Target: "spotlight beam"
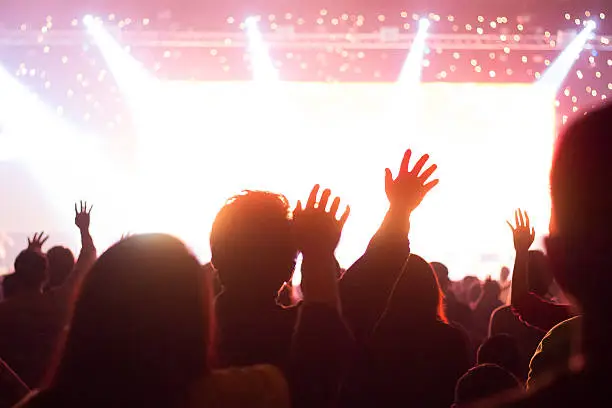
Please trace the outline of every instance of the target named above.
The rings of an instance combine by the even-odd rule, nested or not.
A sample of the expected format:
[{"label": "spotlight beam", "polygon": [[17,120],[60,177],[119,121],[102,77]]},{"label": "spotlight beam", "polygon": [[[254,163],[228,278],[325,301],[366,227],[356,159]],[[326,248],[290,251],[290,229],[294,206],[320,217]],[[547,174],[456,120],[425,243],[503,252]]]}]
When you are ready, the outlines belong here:
[{"label": "spotlight beam", "polygon": [[3,125],[3,147],[8,147],[10,151],[10,159],[24,163],[44,188],[52,203],[56,206],[55,210],[61,217],[63,223],[70,223],[72,219],[69,203],[85,198],[94,201],[104,207],[106,202],[113,194],[110,190],[114,184],[114,173],[103,156],[97,138],[83,133],[61,118],[33,93],[28,90],[10,73],[0,66],[0,121]]},{"label": "spotlight beam", "polygon": [[161,85],[158,79],[147,71],[138,60],[132,57],[129,53],[109,31],[105,27],[101,20],[90,15],[86,15],[83,20],[88,32],[94,40],[116,81],[130,104],[134,106],[142,106],[143,103],[150,105],[151,101],[157,99],[155,95],[151,95],[151,91],[158,91]]},{"label": "spotlight beam", "polygon": [[262,34],[258,26],[257,18],[253,17],[248,17],[245,21],[245,27],[248,40],[253,72],[253,80],[260,82],[271,82],[279,80],[279,74],[277,70],[274,66],[273,62],[270,56],[268,47],[265,42]]},{"label": "spotlight beam", "polygon": [[398,83],[402,85],[414,85],[419,83],[421,79],[423,57],[426,49],[426,41],[428,33],[428,30],[431,24],[428,19],[421,19],[419,23],[419,27],[416,35],[412,43],[411,48],[405,61],[398,79]]},{"label": "spotlight beam", "polygon": [[585,45],[588,41],[596,28],[595,21],[587,21],[583,30],[570,42],[570,43],[547,69],[542,76],[536,83],[536,86],[549,88],[551,91],[556,92],[560,89],[565,79],[569,73],[572,67],[578,58]]}]

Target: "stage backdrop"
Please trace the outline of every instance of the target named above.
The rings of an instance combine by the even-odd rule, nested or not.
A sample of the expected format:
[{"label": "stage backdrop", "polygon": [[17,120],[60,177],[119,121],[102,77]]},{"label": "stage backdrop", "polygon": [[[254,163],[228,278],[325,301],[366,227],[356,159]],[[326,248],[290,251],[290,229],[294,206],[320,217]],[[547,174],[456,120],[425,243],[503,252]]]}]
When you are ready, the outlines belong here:
[{"label": "stage backdrop", "polygon": [[[22,232],[45,228],[54,229],[71,221],[70,200],[85,196],[95,202],[94,232],[103,248],[125,232],[163,231],[179,235],[205,260],[209,258],[208,235],[213,218],[225,199],[244,189],[267,189],[285,194],[292,203],[306,196],[314,183],[329,187],[353,208],[337,256],[346,267],[360,256],[385,215],[387,204],[384,188],[384,167],[390,167],[395,173],[406,148],[413,148],[415,156],[428,152],[439,168],[436,175],[442,181],[413,215],[410,237],[413,251],[431,261],[442,261],[449,266],[452,277],[497,275],[500,267],[512,263],[513,248],[511,234],[505,222],[517,207],[528,209],[539,234],[546,235],[549,221],[548,175],[555,132],[554,97],[529,84],[465,84],[433,83],[411,88],[395,84],[365,83],[354,84],[217,82],[213,83],[165,82],[159,95],[139,100],[133,107],[138,127],[136,165],[104,165],[92,172],[97,174],[93,187],[86,179],[68,180],[44,181],[44,195],[55,204],[52,215],[42,221],[31,217],[29,205],[0,215],[2,224]],[[25,189],[14,187],[6,199],[27,200]],[[97,167],[108,159],[96,158]],[[32,226],[31,218],[41,223]]]}]

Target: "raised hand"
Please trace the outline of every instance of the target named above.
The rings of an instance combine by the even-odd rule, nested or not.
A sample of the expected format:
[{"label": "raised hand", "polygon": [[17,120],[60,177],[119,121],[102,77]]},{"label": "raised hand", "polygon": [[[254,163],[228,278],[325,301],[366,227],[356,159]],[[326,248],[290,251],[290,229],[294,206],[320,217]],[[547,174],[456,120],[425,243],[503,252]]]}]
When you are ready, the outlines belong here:
[{"label": "raised hand", "polygon": [[42,247],[48,239],[49,237],[47,234],[46,237],[44,232],[41,232],[37,234],[35,233],[32,238],[28,238],[27,240],[28,244],[28,249],[39,251],[42,251]]},{"label": "raised hand", "polygon": [[333,254],[339,242],[342,230],[347,219],[350,213],[350,208],[348,205],[345,210],[338,220],[337,215],[340,204],[340,197],[335,197],[332,202],[329,211],[326,210],[331,194],[331,190],[325,189],[318,200],[318,196],[320,185],[314,185],[304,209],[300,200],[299,200],[293,214],[294,235],[298,249],[304,254],[326,255]]},{"label": "raised hand", "polygon": [[88,210],[86,201],[80,201],[80,209],[75,202],[75,225],[81,230],[88,230],[90,225],[90,214],[93,206],[89,206]]},{"label": "raised hand", "polygon": [[515,249],[518,252],[527,252],[535,240],[535,229],[530,224],[530,220],[527,212],[517,209],[515,212],[515,226],[510,221],[506,221],[512,231]]},{"label": "raised hand", "polygon": [[412,154],[411,150],[407,150],[403,157],[397,177],[394,179],[389,168],[385,169],[385,190],[391,207],[409,212],[413,211],[422,201],[427,193],[437,185],[440,180],[436,179],[428,181],[438,167],[434,164],[422,171],[429,158],[429,155],[423,155],[417,162],[411,170],[409,170],[409,164]]}]

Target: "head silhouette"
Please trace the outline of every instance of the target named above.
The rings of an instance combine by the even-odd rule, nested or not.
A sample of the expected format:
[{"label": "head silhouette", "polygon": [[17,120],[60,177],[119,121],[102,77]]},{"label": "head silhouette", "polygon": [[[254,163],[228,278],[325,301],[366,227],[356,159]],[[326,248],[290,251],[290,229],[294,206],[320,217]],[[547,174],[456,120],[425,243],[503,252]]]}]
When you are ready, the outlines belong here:
[{"label": "head silhouette", "polygon": [[498,282],[491,279],[492,278],[487,278],[482,285],[482,290],[480,300],[497,300],[501,293],[501,288]]},{"label": "head silhouette", "polygon": [[82,283],[62,357],[52,383],[53,388],[79,401],[96,405],[120,404],[128,399],[141,406],[168,406],[176,404],[188,386],[207,373],[207,347],[209,343],[210,307],[209,286],[204,277],[200,264],[179,239],[163,234],[134,235],[115,244],[98,259]]},{"label": "head silhouette", "polygon": [[390,298],[386,315],[388,320],[398,322],[423,322],[446,321],[443,310],[443,295],[436,276],[431,266],[422,258],[416,255],[411,254],[405,266],[402,274],[396,283]]},{"label": "head silhouette", "polygon": [[522,391],[522,387],[519,380],[508,371],[496,365],[490,364],[482,364],[471,369],[458,380],[455,390],[455,401],[454,408],[459,408],[468,406],[480,400],[495,396],[501,393]]},{"label": "head silhouette", "polygon": [[48,286],[51,288],[55,288],[61,286],[66,280],[74,268],[75,262],[74,256],[70,249],[60,246],[55,246],[47,251],[47,256],[49,267],[49,279]]},{"label": "head silhouette", "polygon": [[495,364],[507,370],[516,376],[521,378],[520,353],[516,340],[512,337],[506,334],[499,334],[486,339],[480,346],[477,353],[477,364]]},{"label": "head silhouette", "polygon": [[17,257],[14,263],[15,272],[14,275],[16,286],[18,292],[40,292],[42,289],[48,278],[48,264],[46,256],[38,250],[26,249],[21,252]]},{"label": "head silhouette", "polygon": [[273,298],[284,283],[290,280],[294,269],[297,252],[292,240],[291,231],[291,219],[288,201],[284,196],[268,192],[256,191],[247,191],[242,194],[231,198],[216,216],[211,232],[210,241],[213,265],[218,271],[219,277],[224,289],[254,297],[269,296]]},{"label": "head silhouette", "polygon": [[608,104],[599,109],[589,113],[572,124],[558,139],[551,169],[551,196],[552,204],[551,235],[547,241],[547,251],[552,270],[557,282],[584,310],[596,315],[604,315],[609,316],[612,312],[612,299],[609,295],[609,289],[612,285],[612,258],[609,254],[612,242],[612,190],[609,186],[612,174],[612,104]]},{"label": "head silhouette", "polygon": [[442,290],[445,294],[449,288],[450,283],[449,275],[449,271],[447,267],[443,264],[439,262],[433,262],[430,264],[433,269],[437,277],[439,283]]}]

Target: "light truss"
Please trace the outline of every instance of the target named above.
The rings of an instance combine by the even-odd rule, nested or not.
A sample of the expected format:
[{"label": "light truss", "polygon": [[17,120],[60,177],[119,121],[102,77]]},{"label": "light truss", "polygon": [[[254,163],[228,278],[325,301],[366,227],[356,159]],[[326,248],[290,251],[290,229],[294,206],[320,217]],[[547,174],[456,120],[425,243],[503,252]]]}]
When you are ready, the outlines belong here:
[{"label": "light truss", "polygon": [[[264,34],[264,40],[269,48],[292,49],[356,49],[405,50],[411,47],[416,34],[394,34],[391,39],[381,33],[297,33],[287,31]],[[559,43],[557,35],[531,34],[429,34],[427,44],[431,49],[440,50],[502,50],[506,48],[513,50],[536,51],[561,50],[567,45],[565,42]],[[173,31],[121,31],[108,28],[123,44],[133,47],[193,48],[246,48],[249,42],[243,32]],[[35,31],[7,30],[0,29],[0,47],[29,47],[38,45],[61,46],[81,45],[92,41],[83,30],[54,30],[44,33]],[[597,35],[586,44],[584,48],[602,51],[612,51],[612,36]]]}]

